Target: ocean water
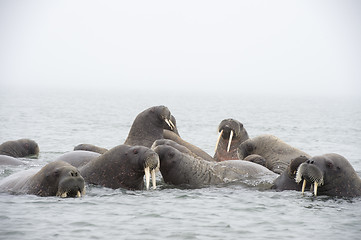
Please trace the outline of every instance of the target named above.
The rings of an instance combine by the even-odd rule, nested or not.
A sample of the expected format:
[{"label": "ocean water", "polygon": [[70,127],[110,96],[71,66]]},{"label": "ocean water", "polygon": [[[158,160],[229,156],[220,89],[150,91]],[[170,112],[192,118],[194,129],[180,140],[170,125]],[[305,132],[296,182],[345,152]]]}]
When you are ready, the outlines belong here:
[{"label": "ocean water", "polygon": [[[327,239],[359,239],[361,235],[361,198],[346,199],[321,196],[315,197],[308,193],[303,196],[300,192],[292,191],[277,192],[234,184],[193,189],[182,189],[163,183],[159,173],[156,190],[142,191],[115,190],[92,186],[88,187],[86,196],[78,199],[62,199],[54,197],[39,197],[31,195],[13,195],[0,192],[0,239],[191,239],[304,239],[308,238]],[[180,135],[189,142],[196,145],[212,155],[217,138],[217,126],[224,118],[233,118],[241,121],[251,137],[263,134],[273,134],[293,146],[313,155],[335,152],[345,156],[361,176],[361,99],[349,97],[297,97],[275,96],[250,96],[204,93],[200,94],[190,93],[91,91],[62,90],[10,91],[0,90],[0,142],[22,138],[33,138],[40,146],[39,159],[24,159],[27,165],[14,167],[0,166],[0,179],[19,171],[42,166],[81,143],[89,143],[108,148],[123,143],[136,115],[150,106],[166,105],[176,118]]]}]

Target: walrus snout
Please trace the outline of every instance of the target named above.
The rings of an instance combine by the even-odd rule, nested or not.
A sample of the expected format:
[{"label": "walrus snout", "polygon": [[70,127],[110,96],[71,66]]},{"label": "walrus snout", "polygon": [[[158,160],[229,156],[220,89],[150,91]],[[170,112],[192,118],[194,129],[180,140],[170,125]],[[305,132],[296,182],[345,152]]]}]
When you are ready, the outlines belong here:
[{"label": "walrus snout", "polygon": [[85,195],[85,183],[84,179],[77,170],[71,170],[59,181],[58,192],[57,190],[56,196],[64,198],[67,197],[80,197],[84,195]]},{"label": "walrus snout", "polygon": [[302,194],[304,194],[305,187],[307,183],[307,182],[312,184],[313,182],[313,191],[315,196],[317,196],[317,192],[318,186],[320,186],[324,184],[324,180],[322,171],[315,165],[313,160],[307,160],[307,161],[301,164],[298,168],[296,175],[296,182],[299,183],[303,180],[302,190]]},{"label": "walrus snout", "polygon": [[144,169],[146,181],[146,189],[149,190],[150,180],[150,175],[152,179],[152,188],[155,189],[156,189],[156,171],[158,171],[160,166],[160,162],[158,154],[150,150],[151,151],[147,157],[146,155],[146,158],[144,162]]}]

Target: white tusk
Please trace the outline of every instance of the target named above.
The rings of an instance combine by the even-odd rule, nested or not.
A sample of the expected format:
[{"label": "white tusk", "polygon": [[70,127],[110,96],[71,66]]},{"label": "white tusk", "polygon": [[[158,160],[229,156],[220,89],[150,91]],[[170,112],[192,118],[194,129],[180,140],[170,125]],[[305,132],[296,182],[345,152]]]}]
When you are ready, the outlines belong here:
[{"label": "white tusk", "polygon": [[302,188],[302,195],[304,195],[304,192],[306,184],[306,180],[304,178]]},{"label": "white tusk", "polygon": [[151,172],[152,181],[152,185],[153,189],[156,189],[156,172],[154,168]]},{"label": "white tusk", "polygon": [[171,129],[172,131],[173,129],[172,125],[171,125],[169,120],[168,119],[164,119],[165,121]]},{"label": "white tusk", "polygon": [[171,126],[171,128],[172,126],[174,130],[176,128],[174,124],[170,119],[169,122]]},{"label": "white tusk", "polygon": [[65,198],[67,197],[67,192],[64,192],[63,195],[62,193],[60,197]]},{"label": "white tusk", "polygon": [[314,195],[317,196],[318,183],[316,182],[314,182]]},{"label": "white tusk", "polygon": [[233,130],[231,130],[229,141],[227,149],[227,152],[229,152],[231,144],[231,143],[233,136]]},{"label": "white tusk", "polygon": [[216,143],[215,152],[217,151],[218,145],[223,132],[223,129],[220,133]]},{"label": "white tusk", "polygon": [[81,196],[81,194],[79,190],[77,193],[77,197],[80,198]]},{"label": "white tusk", "polygon": [[143,170],[145,171],[146,185],[146,189],[149,190],[150,178],[150,169],[151,168],[147,167]]}]

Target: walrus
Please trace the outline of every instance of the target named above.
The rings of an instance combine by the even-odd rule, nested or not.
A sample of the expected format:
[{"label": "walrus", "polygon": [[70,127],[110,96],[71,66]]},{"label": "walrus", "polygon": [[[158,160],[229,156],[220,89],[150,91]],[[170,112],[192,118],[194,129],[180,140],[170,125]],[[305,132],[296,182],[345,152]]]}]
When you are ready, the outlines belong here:
[{"label": "walrus", "polygon": [[102,154],[90,151],[78,150],[76,151],[71,151],[63,154],[56,158],[54,161],[63,161],[68,163],[75,167],[79,168],[79,167],[83,166],[88,163],[92,160],[97,158]]},{"label": "walrus", "polygon": [[182,139],[180,136],[173,132],[168,130],[164,130],[163,133],[163,135],[164,139],[168,139],[173,141],[185,147],[194,154],[194,156],[200,157],[201,158],[207,161],[215,161],[215,159],[213,158],[207,153],[201,149],[194,145]]},{"label": "walrus", "polygon": [[156,181],[155,172],[159,167],[159,158],[157,154],[149,148],[142,146],[136,146],[120,145],[111,149],[83,166],[78,168],[86,183],[115,189],[122,188],[133,190],[142,190],[144,187],[144,174],[146,178],[146,189],[149,189],[150,177],[150,173],[152,176],[154,190],[156,187]]},{"label": "walrus", "polygon": [[20,140],[11,141],[7,141],[1,144],[0,147],[0,155],[5,155],[17,158],[26,157],[37,157],[39,153],[39,147],[37,143],[33,140],[29,139],[18,139]]},{"label": "walrus", "polygon": [[5,155],[0,155],[0,165],[10,165],[15,166],[22,165],[25,164],[21,161],[13,157],[12,157]]},{"label": "walrus", "polygon": [[65,162],[58,161],[49,163],[38,171],[35,169],[26,170],[9,176],[4,179],[0,182],[0,191],[4,191],[17,194],[30,194],[45,197],[49,196],[68,197],[82,197],[85,193],[84,179],[76,168]]},{"label": "walrus", "polygon": [[286,170],[291,160],[300,156],[304,156],[310,158],[308,154],[300,150],[289,145],[280,139],[272,135],[261,135],[254,138],[249,139],[243,142],[239,147],[238,155],[240,159],[244,159],[248,156],[252,154],[256,154],[261,156],[266,159],[266,167],[275,173],[282,174],[283,171]]},{"label": "walrus", "polygon": [[[273,184],[272,189],[274,189],[278,191],[288,190],[292,190],[301,191],[302,189],[302,184],[300,184],[295,181],[297,170],[300,165],[310,159],[305,156],[301,156],[294,159],[292,159],[288,167],[280,176],[276,178]],[[309,184],[308,188],[311,185]]]},{"label": "walrus", "polygon": [[310,183],[311,185],[310,191],[316,196],[319,195],[335,196],[340,197],[354,197],[361,196],[361,180],[348,160],[339,154],[334,153],[330,153],[319,156],[312,157],[298,167],[296,175],[296,183],[302,183],[302,193],[304,192],[305,184]]},{"label": "walrus", "polygon": [[155,106],[145,110],[137,115],[132,125],[124,144],[132,146],[140,145],[150,148],[155,140],[163,138],[163,129],[168,129],[174,130],[176,127],[171,119],[171,114],[168,108],[164,106]]},{"label": "walrus", "polygon": [[108,152],[108,149],[100,147],[90,144],[80,144],[76,146],[75,146],[73,150],[76,151],[82,150],[83,151],[89,151],[102,154],[106,152],[107,150]]},{"label": "walrus", "polygon": [[264,167],[254,163],[241,160],[234,160],[218,162],[210,162],[195,158],[190,155],[181,152],[175,148],[169,145],[157,145],[153,150],[159,155],[160,163],[160,169],[164,182],[169,184],[186,187],[193,188],[232,182],[242,182],[254,186],[261,182],[263,183],[268,182],[271,184],[276,175],[275,173]]},{"label": "walrus", "polygon": [[214,157],[213,157],[216,161],[233,160],[239,160],[238,152],[238,148],[241,143],[250,138],[242,123],[234,119],[225,119],[219,124],[218,128],[219,136],[217,140]]}]

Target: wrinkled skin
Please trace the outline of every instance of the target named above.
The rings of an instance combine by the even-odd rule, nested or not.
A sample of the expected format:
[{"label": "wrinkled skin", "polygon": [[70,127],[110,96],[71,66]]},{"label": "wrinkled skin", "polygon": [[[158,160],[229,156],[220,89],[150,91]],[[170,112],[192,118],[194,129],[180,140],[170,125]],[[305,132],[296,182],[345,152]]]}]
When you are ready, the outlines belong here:
[{"label": "wrinkled skin", "polygon": [[55,162],[51,162],[38,171],[34,173],[34,171],[26,171],[17,173],[2,180],[0,184],[0,190],[18,194],[31,194],[44,197],[48,196],[71,197],[79,197],[85,194],[85,190],[84,179],[76,168],[67,163],[60,161]]},{"label": "wrinkled skin", "polygon": [[172,121],[174,126],[168,124],[172,119],[171,113],[167,107],[163,106],[156,106],[147,109],[137,115],[132,125],[127,138],[124,143],[124,144],[132,146],[141,145],[139,146],[151,147],[154,141],[158,139],[163,139],[163,129],[170,129],[174,130],[178,133],[176,127]]},{"label": "wrinkled skin", "polygon": [[[248,133],[243,126],[243,124],[236,120],[232,119],[225,119],[220,123],[218,127],[218,131],[220,134],[218,144],[217,143],[215,154],[213,158],[217,161],[234,160],[239,160],[238,152],[238,148],[241,143],[249,139]],[[232,133],[232,138],[230,143],[230,141],[231,131]],[[229,145],[229,150],[227,149]]]},{"label": "wrinkled skin", "polygon": [[[322,195],[342,197],[354,197],[361,196],[361,180],[348,160],[339,154],[331,153],[313,157],[300,165],[297,171],[296,177],[296,181],[301,184],[304,180],[312,185],[310,191],[312,191],[316,195]],[[317,183],[317,190],[315,193],[315,183]]]},{"label": "wrinkled skin", "polygon": [[[275,178],[274,184],[271,189],[274,189],[278,191],[288,190],[292,190],[301,191],[302,187],[302,184],[296,182],[296,180],[295,180],[298,167],[303,163],[310,159],[304,156],[301,156],[294,159],[292,159],[290,164],[288,168],[276,179]],[[310,185],[309,183],[306,188],[309,189]]]},{"label": "wrinkled skin", "polygon": [[115,189],[122,188],[133,190],[142,190],[144,187],[144,182],[145,168],[148,167],[152,170],[155,170],[159,165],[159,157],[155,152],[144,146],[137,146],[119,145],[107,151],[107,152],[92,160],[87,164],[78,168],[87,183]]},{"label": "wrinkled skin", "polygon": [[270,135],[263,135],[244,141],[239,147],[239,158],[244,159],[248,156],[254,154],[259,155],[266,160],[266,167],[272,171],[278,174],[282,174],[288,167],[291,160],[296,158],[300,156],[305,156],[309,158],[310,156],[306,153],[298,149],[291,146],[284,142],[280,139],[274,136]]},{"label": "wrinkled skin", "polygon": [[232,182],[246,182],[250,180],[259,181],[270,181],[271,183],[276,176],[276,174],[261,166],[253,163],[240,160],[225,161],[217,163],[218,162],[210,162],[195,158],[190,155],[181,152],[175,148],[169,145],[159,145],[154,148],[154,150],[159,156],[161,162],[160,165],[160,170],[164,180],[167,183],[179,186],[194,188],[211,185]]},{"label": "wrinkled skin", "polygon": [[101,154],[102,154],[109,150],[108,149],[100,147],[90,144],[80,144],[74,147],[74,151],[78,151],[80,150],[85,151],[89,151]]},{"label": "wrinkled skin", "polygon": [[10,156],[15,158],[28,157],[37,157],[39,153],[39,148],[38,144],[34,141],[30,139],[19,139],[19,140],[3,142],[0,146],[0,155],[5,155]]}]

